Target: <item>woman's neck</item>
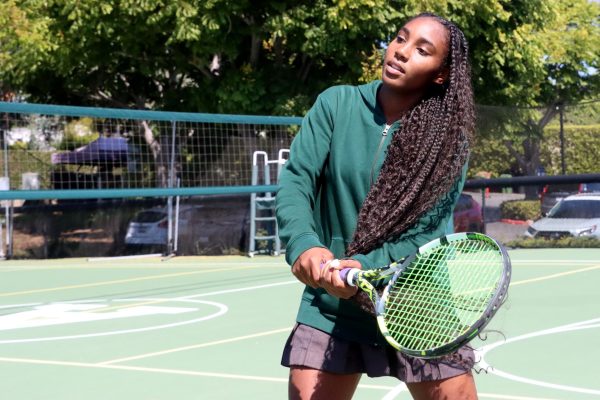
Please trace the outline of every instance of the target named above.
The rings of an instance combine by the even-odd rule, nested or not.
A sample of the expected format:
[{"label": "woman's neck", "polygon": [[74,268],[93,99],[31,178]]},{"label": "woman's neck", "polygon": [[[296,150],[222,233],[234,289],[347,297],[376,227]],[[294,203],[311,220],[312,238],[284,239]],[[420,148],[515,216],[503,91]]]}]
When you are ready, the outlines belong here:
[{"label": "woman's neck", "polygon": [[383,84],[378,93],[378,100],[387,122],[389,124],[401,119],[404,114],[415,106],[421,99],[423,95],[420,93],[401,93],[393,91],[388,87]]}]

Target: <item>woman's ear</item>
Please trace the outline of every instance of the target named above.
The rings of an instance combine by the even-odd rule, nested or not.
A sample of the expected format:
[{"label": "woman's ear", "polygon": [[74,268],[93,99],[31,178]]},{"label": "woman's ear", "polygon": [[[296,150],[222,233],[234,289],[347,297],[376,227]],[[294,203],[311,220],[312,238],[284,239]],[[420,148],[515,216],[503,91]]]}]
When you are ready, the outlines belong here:
[{"label": "woman's ear", "polygon": [[447,80],[449,76],[449,72],[450,72],[448,67],[444,67],[437,75],[434,79],[434,83],[439,85],[443,85]]}]

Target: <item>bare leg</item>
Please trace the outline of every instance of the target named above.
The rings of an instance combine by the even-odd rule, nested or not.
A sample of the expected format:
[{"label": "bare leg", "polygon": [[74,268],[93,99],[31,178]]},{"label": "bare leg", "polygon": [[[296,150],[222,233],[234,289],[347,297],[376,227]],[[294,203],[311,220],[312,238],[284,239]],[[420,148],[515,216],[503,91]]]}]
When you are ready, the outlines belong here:
[{"label": "bare leg", "polygon": [[406,384],[414,400],[478,400],[475,383],[471,373],[467,373],[447,379],[441,380]]},{"label": "bare leg", "polygon": [[290,373],[288,391],[289,400],[351,400],[362,374],[335,374],[304,367],[290,367]]}]

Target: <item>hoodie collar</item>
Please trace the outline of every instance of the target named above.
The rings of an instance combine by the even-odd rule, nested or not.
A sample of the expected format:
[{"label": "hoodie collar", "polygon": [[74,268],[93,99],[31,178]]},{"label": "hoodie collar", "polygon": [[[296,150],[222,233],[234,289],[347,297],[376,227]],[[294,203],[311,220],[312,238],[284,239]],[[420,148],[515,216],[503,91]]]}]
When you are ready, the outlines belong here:
[{"label": "hoodie collar", "polygon": [[385,124],[386,122],[385,116],[381,107],[377,100],[377,94],[380,89],[382,84],[382,80],[376,80],[369,83],[362,85],[358,86],[359,91],[366,105],[373,114],[375,123],[379,125]]}]

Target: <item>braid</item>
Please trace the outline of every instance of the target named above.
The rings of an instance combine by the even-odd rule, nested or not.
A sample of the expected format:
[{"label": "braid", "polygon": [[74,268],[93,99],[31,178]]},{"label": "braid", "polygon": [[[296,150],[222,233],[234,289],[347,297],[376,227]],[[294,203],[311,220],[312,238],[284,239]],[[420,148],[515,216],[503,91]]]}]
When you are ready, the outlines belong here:
[{"label": "braid", "polygon": [[378,179],[369,192],[359,213],[356,231],[352,242],[347,250],[347,255],[366,253],[393,238],[397,238],[411,227],[445,195],[451,190],[468,158],[468,151],[474,127],[474,112],[467,42],[462,32],[453,23],[429,13],[416,16],[433,18],[446,28],[448,35],[448,51],[444,65],[449,68],[449,77],[441,88],[434,88],[406,115],[402,118],[400,128],[394,134]]}]

